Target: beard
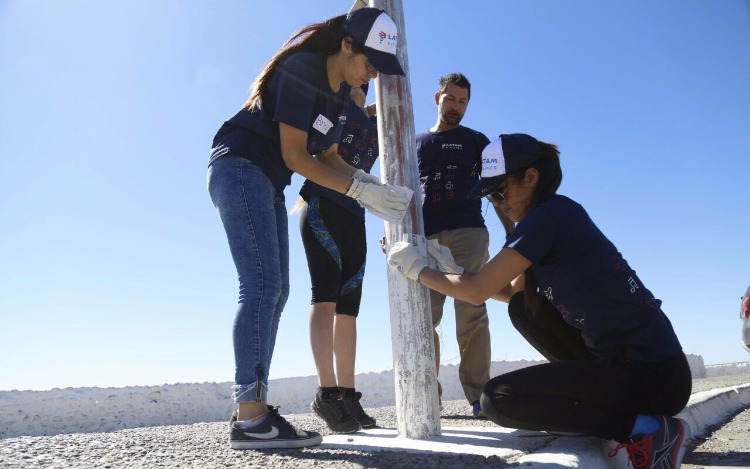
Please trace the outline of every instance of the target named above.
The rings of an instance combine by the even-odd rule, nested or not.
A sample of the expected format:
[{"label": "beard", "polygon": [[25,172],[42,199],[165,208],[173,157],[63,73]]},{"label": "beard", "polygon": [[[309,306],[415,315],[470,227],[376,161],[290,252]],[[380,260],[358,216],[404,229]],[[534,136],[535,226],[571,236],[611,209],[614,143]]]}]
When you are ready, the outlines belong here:
[{"label": "beard", "polygon": [[440,120],[446,124],[451,125],[458,125],[461,121],[464,115],[460,114],[456,113],[457,114],[453,117],[448,114],[448,112],[441,112],[440,115]]}]

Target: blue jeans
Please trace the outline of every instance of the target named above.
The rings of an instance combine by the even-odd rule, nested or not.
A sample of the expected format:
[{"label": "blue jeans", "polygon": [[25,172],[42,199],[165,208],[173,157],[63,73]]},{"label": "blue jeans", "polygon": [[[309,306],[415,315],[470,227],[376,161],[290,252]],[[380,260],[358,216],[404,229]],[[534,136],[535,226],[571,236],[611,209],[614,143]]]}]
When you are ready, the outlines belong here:
[{"label": "blue jeans", "polygon": [[218,211],[227,235],[230,249],[239,277],[239,303],[233,327],[233,338],[235,358],[235,383],[232,396],[235,402],[257,401],[264,403],[267,399],[268,376],[281,314],[289,295],[289,252],[288,223],[283,192],[277,192],[265,174],[253,163],[241,157],[225,156],[214,161],[208,168],[207,181],[210,197]]}]

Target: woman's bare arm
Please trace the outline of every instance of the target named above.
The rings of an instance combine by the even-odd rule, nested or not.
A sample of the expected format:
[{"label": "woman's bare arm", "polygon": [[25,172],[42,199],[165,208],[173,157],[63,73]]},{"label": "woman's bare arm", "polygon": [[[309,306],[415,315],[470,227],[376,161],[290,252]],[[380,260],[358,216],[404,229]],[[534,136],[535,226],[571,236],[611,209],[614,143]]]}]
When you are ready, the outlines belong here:
[{"label": "woman's bare arm", "polygon": [[[289,169],[318,184],[341,193],[346,194],[352,183],[352,178],[337,170],[334,170],[311,155],[307,151],[307,133],[280,121],[279,126],[282,156],[286,165]],[[337,156],[342,164],[351,168],[350,172],[353,173],[353,169]]]},{"label": "woman's bare arm", "polygon": [[511,283],[515,280],[531,265],[530,261],[512,248],[504,248],[479,271],[475,273],[466,273],[459,275],[446,274],[429,268],[424,269],[419,276],[419,281],[430,288],[444,294],[476,305],[484,303],[488,298],[496,298],[507,302],[513,290]]}]

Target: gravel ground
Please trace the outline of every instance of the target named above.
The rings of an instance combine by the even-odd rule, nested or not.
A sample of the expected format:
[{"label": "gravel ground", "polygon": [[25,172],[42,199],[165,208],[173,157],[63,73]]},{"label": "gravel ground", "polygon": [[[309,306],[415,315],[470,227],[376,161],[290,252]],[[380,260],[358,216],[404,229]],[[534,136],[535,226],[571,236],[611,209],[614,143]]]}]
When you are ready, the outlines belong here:
[{"label": "gravel ground", "polygon": [[723,469],[740,468],[750,468],[750,409],[745,409],[736,415],[729,421],[718,427],[711,433],[703,437],[695,438],[684,459],[682,469],[700,469],[715,467]]},{"label": "gravel ground", "polygon": [[750,373],[743,373],[745,374],[740,374],[697,379],[693,379],[692,393],[707,391],[713,389],[738,385],[743,384],[750,383]]},{"label": "gravel ground", "polygon": [[[710,429],[703,435],[695,436],[683,461],[682,469],[695,469],[714,468],[729,469],[750,467],[750,408],[740,411],[728,421]],[[710,378],[694,381],[694,392],[738,384],[750,383],[750,374]],[[726,379],[731,382],[725,383]]]},{"label": "gravel ground", "polygon": [[[60,468],[64,467],[91,468],[207,467],[238,468],[258,467],[271,468],[409,468],[426,467],[461,468],[508,467],[508,463],[502,459],[468,455],[410,455],[407,460],[402,454],[386,451],[370,452],[350,450],[310,448],[297,450],[275,450],[241,451],[231,450],[228,445],[228,424],[223,422],[129,429],[108,433],[86,433],[36,437],[23,437],[0,440],[0,467],[17,468]],[[494,426],[490,422],[469,417],[471,407],[464,401],[444,402],[441,426]],[[301,428],[318,431],[325,435],[331,434],[321,419],[311,414],[298,414],[284,417]],[[381,407],[367,411],[382,426],[396,427],[395,407]]]},{"label": "gravel ground", "polygon": [[[401,453],[385,451],[368,452],[352,450],[312,448],[297,450],[234,451],[227,446],[228,426],[225,421],[199,424],[129,429],[108,433],[85,433],[35,437],[23,437],[0,440],[0,467],[5,468],[141,468],[164,467],[257,468],[408,468],[494,468],[515,467],[515,462],[498,457],[445,454],[409,454],[408,458]],[[470,418],[470,406],[464,401],[444,402],[441,426],[494,426],[489,421]],[[695,380],[693,392],[697,392],[750,382],[750,374],[745,374]],[[697,458],[707,459],[706,452],[721,452],[726,446],[720,429],[707,440],[698,440],[699,445],[685,459],[701,465]],[[325,435],[330,433],[321,420],[311,414],[299,414],[286,417],[301,428],[319,431]],[[392,406],[367,410],[383,426],[396,427],[395,410]],[[739,423],[746,435],[750,435],[750,415],[746,412],[739,416]],[[744,438],[744,449],[730,449],[730,456],[749,451],[750,439]],[[694,469],[705,466],[684,466]]]}]

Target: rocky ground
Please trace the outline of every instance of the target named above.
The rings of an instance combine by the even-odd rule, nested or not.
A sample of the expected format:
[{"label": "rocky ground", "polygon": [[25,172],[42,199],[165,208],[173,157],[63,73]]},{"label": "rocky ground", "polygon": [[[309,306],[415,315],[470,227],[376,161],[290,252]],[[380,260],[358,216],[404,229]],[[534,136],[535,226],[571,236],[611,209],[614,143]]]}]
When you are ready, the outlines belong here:
[{"label": "rocky ground", "polygon": [[[228,427],[226,422],[128,429],[109,433],[84,433],[49,436],[12,438],[0,440],[0,468],[143,468],[166,467],[245,468],[399,468],[493,468],[516,467],[514,461],[496,457],[444,454],[408,454],[386,451],[372,452],[324,448],[314,448],[298,450],[235,451],[227,445]],[[750,411],[746,410],[711,434],[698,436],[686,459],[685,469],[709,467],[714,464],[724,468],[750,466]],[[490,422],[469,417],[470,409],[465,401],[445,402],[441,424],[445,426],[493,426]],[[750,382],[750,374],[695,380],[694,392]],[[301,414],[288,417],[290,421],[303,428],[329,433],[321,420],[311,414]],[[396,426],[395,410],[392,406],[368,410],[381,426]]]},{"label": "rocky ground", "polygon": [[[738,413],[725,423],[711,428],[702,435],[695,435],[683,461],[682,469],[701,469],[716,468],[729,469],[750,467],[750,408]],[[693,387],[693,392],[698,392],[720,387],[743,383],[750,383],[750,374],[744,374],[695,380]]]}]

